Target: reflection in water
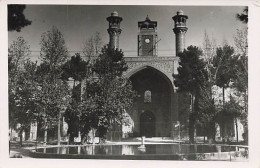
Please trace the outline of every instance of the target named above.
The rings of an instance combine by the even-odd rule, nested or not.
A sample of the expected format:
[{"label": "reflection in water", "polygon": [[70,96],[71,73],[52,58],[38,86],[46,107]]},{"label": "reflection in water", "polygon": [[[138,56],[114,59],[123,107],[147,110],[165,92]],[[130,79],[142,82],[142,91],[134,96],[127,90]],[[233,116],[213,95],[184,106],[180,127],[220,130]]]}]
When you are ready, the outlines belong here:
[{"label": "reflection in water", "polygon": [[70,150],[69,146],[67,149],[67,154],[71,154],[69,152]]},{"label": "reflection in water", "polygon": [[216,145],[216,148],[218,153],[221,152],[221,146],[220,145]]},{"label": "reflection in water", "polygon": [[[178,144],[176,147],[176,152],[177,150],[176,154],[180,154],[181,152],[181,144]],[[176,146],[172,146],[172,147],[174,151],[174,147]]]},{"label": "reflection in water", "polygon": [[122,145],[122,155],[134,155],[134,151],[133,147],[132,147],[128,145]]},{"label": "reflection in water", "polygon": [[189,152],[187,153],[195,153],[196,152],[194,146],[195,145],[189,145]]},{"label": "reflection in water", "polygon": [[78,154],[80,154],[81,148],[81,146],[78,146]]},{"label": "reflection in water", "polygon": [[60,154],[66,154],[66,149],[68,148],[64,147],[61,147],[60,152]]},{"label": "reflection in water", "polygon": [[138,150],[139,145],[89,145],[85,146],[65,147],[61,147],[45,148],[37,149],[37,152],[47,153],[68,154],[73,154],[94,155],[134,155],[155,154],[168,154],[172,155],[181,154],[204,153],[219,152],[224,152],[235,151],[239,149],[235,146],[231,146],[211,145],[201,145],[195,144],[197,145],[181,144],[148,144],[144,146],[146,147],[146,151],[142,151]]},{"label": "reflection in water", "polygon": [[60,154],[60,146],[59,148],[58,146],[57,151],[57,152],[55,153]]},{"label": "reflection in water", "polygon": [[82,154],[93,155],[95,154],[95,153],[94,149],[95,151],[95,145],[92,145],[83,147],[82,146],[83,150],[82,148],[83,152]]}]

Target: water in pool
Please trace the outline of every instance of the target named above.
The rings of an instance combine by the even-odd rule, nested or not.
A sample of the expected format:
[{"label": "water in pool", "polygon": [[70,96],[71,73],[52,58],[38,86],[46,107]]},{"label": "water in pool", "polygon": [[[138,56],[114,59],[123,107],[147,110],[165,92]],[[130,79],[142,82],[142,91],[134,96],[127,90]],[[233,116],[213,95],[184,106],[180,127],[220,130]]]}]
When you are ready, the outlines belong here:
[{"label": "water in pool", "polygon": [[199,145],[177,144],[147,144],[146,146],[145,144],[145,149],[138,149],[139,145],[94,145],[96,146],[90,145],[84,146],[62,147],[44,148],[38,149],[35,151],[42,153],[68,154],[94,155],[147,155],[151,154],[151,155],[155,154],[158,155],[163,154],[174,155],[183,154],[202,153],[223,152],[236,151],[236,147],[235,146],[231,146],[209,145]]}]

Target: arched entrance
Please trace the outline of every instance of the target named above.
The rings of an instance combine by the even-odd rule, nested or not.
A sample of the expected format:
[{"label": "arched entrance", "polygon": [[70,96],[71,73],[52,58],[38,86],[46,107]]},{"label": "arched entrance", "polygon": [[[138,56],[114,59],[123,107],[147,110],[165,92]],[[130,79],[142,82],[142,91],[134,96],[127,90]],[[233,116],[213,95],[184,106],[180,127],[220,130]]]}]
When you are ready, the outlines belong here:
[{"label": "arched entrance", "polygon": [[146,111],[142,113],[140,117],[140,130],[141,136],[150,137],[154,137],[155,135],[155,117],[151,111]]},{"label": "arched entrance", "polygon": [[130,76],[129,78],[132,82],[133,88],[137,93],[137,96],[134,101],[132,108],[128,110],[129,113],[134,122],[133,135],[136,136],[161,137],[166,137],[170,136],[172,117],[173,88],[172,84],[170,80],[164,73],[157,69],[153,67],[148,66],[144,66]]}]

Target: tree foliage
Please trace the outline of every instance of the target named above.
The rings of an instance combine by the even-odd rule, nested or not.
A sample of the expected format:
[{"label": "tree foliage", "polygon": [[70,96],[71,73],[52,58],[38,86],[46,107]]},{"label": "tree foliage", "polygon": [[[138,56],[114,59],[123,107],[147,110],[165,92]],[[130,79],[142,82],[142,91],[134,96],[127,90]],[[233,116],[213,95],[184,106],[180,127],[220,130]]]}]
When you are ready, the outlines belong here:
[{"label": "tree foliage", "polygon": [[180,59],[178,71],[178,75],[175,76],[174,84],[178,87],[180,92],[181,91],[188,92],[194,95],[195,95],[197,89],[200,85],[204,85],[206,80],[208,79],[207,73],[205,70],[205,64],[201,58],[200,57],[202,54],[202,52],[198,47],[194,46],[189,46],[184,52],[179,55]]},{"label": "tree foliage", "polygon": [[102,50],[102,52],[93,66],[93,72],[95,72],[96,77],[92,78],[86,80],[86,84],[83,95],[83,100],[81,106],[81,114],[80,119],[81,131],[83,136],[87,134],[90,129],[94,129],[98,131],[101,138],[105,138],[107,131],[111,125],[115,123],[122,124],[124,110],[132,105],[133,101],[134,94],[131,83],[126,79],[122,77],[123,72],[127,70],[127,66],[124,60],[122,51],[121,51],[105,47]]},{"label": "tree foliage", "polygon": [[64,38],[62,34],[57,28],[53,26],[50,30],[42,34],[40,43],[41,47],[40,57],[41,61],[47,65],[52,69],[49,70],[55,70],[59,69],[61,65],[63,65],[68,58],[68,52],[67,47],[66,47]]},{"label": "tree foliage", "polygon": [[237,63],[234,68],[235,72],[234,76],[233,81],[232,87],[236,88],[239,92],[247,92],[248,86],[248,58],[247,54],[248,50],[247,33],[248,35],[247,27],[240,29],[238,29],[234,37],[235,45],[237,52],[236,56],[237,58]]},{"label": "tree foliage", "polygon": [[226,122],[231,120],[235,118],[240,116],[242,111],[242,108],[240,104],[239,106],[239,102],[232,96],[230,96],[230,100],[226,103],[225,104],[223,108],[221,108],[221,109],[217,115],[216,116],[216,121],[218,121],[220,123]]},{"label": "tree foliage", "polygon": [[248,22],[248,6],[244,8],[243,13],[238,14],[236,15],[237,19],[241,21],[243,23],[247,24]]},{"label": "tree foliage", "polygon": [[228,87],[231,81],[232,77],[233,73],[234,75],[234,70],[232,65],[234,65],[234,61],[236,61],[233,56],[234,52],[234,48],[230,46],[226,45],[222,46],[224,47],[218,47],[216,51],[216,55],[213,60],[213,65],[215,68],[216,74],[215,72],[216,78],[216,85],[222,88],[224,88]]},{"label": "tree foliage", "polygon": [[31,24],[31,21],[27,20],[24,15],[23,12],[26,7],[25,5],[8,5],[8,31],[15,31],[20,32],[22,28]]},{"label": "tree foliage", "polygon": [[126,71],[128,67],[127,66],[125,61],[123,57],[124,56],[122,51],[115,50],[108,47],[104,47],[101,53],[93,66],[93,70],[97,75],[97,77],[106,81],[112,80],[117,77],[121,77],[124,71]]},{"label": "tree foliage", "polygon": [[243,109],[239,118],[241,119],[241,123],[243,124],[245,132],[244,133],[244,137],[245,141],[247,141],[248,131],[248,43],[247,39],[248,33],[248,29],[249,28],[245,27],[241,29],[237,29],[237,31],[234,37],[235,45],[237,53],[236,54],[237,59],[237,63],[234,67],[235,72],[233,78],[233,82],[231,86],[233,88],[236,90],[236,95],[240,100],[240,104],[243,108]]},{"label": "tree foliage", "polygon": [[[67,133],[68,133],[70,138],[69,142],[73,144],[74,138],[78,136],[79,126],[80,128],[79,123],[80,111],[79,107],[81,100],[81,92],[82,82],[87,76],[89,69],[89,62],[84,61],[81,57],[79,53],[76,53],[74,57],[73,55],[70,60],[69,60],[62,66],[63,72],[63,78],[67,80],[72,77],[74,81],[73,83],[72,94],[72,100],[70,104],[65,112],[64,116],[66,121],[68,125],[68,129]],[[78,85],[75,84],[76,81],[80,81]]]},{"label": "tree foliage", "polygon": [[[202,118],[199,120],[202,121],[205,119],[212,123],[212,127],[214,122],[219,123],[221,127],[237,118],[241,118],[243,113],[241,109],[244,99],[242,102],[237,93],[235,93],[236,97],[230,95],[230,100],[225,100],[226,95],[225,94],[227,88],[231,89],[234,88],[238,91],[244,90],[241,88],[247,88],[247,67],[244,65],[247,65],[247,60],[245,56],[247,51],[247,29],[239,29],[236,34],[234,38],[236,50],[232,47],[226,43],[223,47],[212,47],[212,49],[204,49],[204,55],[209,55],[205,57],[207,70],[209,75],[209,84],[212,86],[208,88],[212,91],[209,91],[212,103],[204,103],[204,110],[211,111],[211,113],[202,112]],[[222,88],[222,98],[219,98],[218,91],[218,87]],[[205,42],[210,44],[203,46],[211,46],[212,42],[208,42],[206,39]],[[220,104],[219,100],[222,100],[223,104]],[[223,133],[223,127],[222,130],[222,136],[226,136]],[[206,96],[201,96],[205,100]],[[208,131],[209,133],[210,127],[209,127]],[[208,114],[212,114],[208,116]]]},{"label": "tree foliage", "polygon": [[62,66],[63,72],[63,78],[67,80],[71,77],[72,78],[76,81],[82,81],[86,76],[88,66],[88,62],[84,61],[78,52],[77,54],[76,52],[75,56],[72,56],[70,60],[69,60]]},{"label": "tree foliage", "polygon": [[21,72],[24,68],[23,66],[26,61],[26,56],[30,55],[30,51],[29,46],[25,40],[21,37],[17,37],[17,41],[13,41],[13,42],[8,49],[8,77],[9,75],[8,82],[9,104],[9,125],[11,128],[15,128],[17,123],[15,118],[16,102],[15,97],[17,97],[16,95],[16,91],[19,88],[17,84],[19,83],[18,78]]},{"label": "tree foliage", "polygon": [[94,62],[98,57],[101,52],[103,43],[102,44],[102,40],[99,32],[96,32],[95,35],[91,36],[91,38],[86,41],[83,45],[83,52],[86,58],[90,63],[94,63]]},{"label": "tree foliage", "polygon": [[77,137],[80,129],[79,121],[80,119],[80,111],[78,103],[72,98],[72,100],[68,106],[67,104],[67,108],[64,114],[65,120],[68,125],[68,128],[67,133],[69,136],[69,144],[74,143],[74,137]]},{"label": "tree foliage", "polygon": [[205,91],[208,79],[208,75],[206,70],[205,63],[200,57],[202,56],[202,52],[198,47],[194,46],[190,46],[185,50],[179,54],[180,59],[178,71],[178,75],[173,76],[175,77],[174,84],[179,88],[177,89],[181,92],[186,92],[190,94],[191,96],[191,112],[189,116],[189,134],[190,142],[193,143],[194,141],[194,130],[195,122],[197,118],[200,111],[200,100],[202,97],[202,92]]},{"label": "tree foliage", "polygon": [[37,110],[37,106],[35,100],[35,93],[37,92],[36,81],[36,68],[37,64],[32,62],[26,57],[30,55],[30,49],[27,43],[22,37],[18,37],[17,41],[14,41],[9,48],[8,53],[8,73],[9,77],[8,83],[9,89],[8,87],[9,97],[9,125],[11,129],[16,129],[19,124],[18,131],[20,138],[20,143],[22,146],[22,133],[29,128],[32,121],[34,121]]},{"label": "tree foliage", "polygon": [[[41,40],[40,45],[41,43],[41,48],[40,57],[42,62],[41,63],[37,70],[39,87],[39,91],[37,93],[38,100],[39,104],[42,108],[41,109],[41,115],[44,119],[45,123],[44,125],[45,133],[45,143],[47,139],[47,129],[48,129],[58,122],[59,127],[61,117],[61,113],[65,112],[66,107],[70,100],[70,94],[69,87],[67,81],[63,80],[62,77],[63,72],[62,70],[62,66],[68,58],[68,53],[62,33],[55,27],[52,27],[52,29],[43,34]],[[58,140],[60,135],[58,134]]]},{"label": "tree foliage", "polygon": [[205,61],[206,65],[206,69],[208,73],[208,76],[210,84],[213,85],[215,80],[215,76],[213,71],[213,59],[216,54],[216,41],[214,37],[210,38],[207,32],[205,30],[204,34],[203,49],[203,60]]}]

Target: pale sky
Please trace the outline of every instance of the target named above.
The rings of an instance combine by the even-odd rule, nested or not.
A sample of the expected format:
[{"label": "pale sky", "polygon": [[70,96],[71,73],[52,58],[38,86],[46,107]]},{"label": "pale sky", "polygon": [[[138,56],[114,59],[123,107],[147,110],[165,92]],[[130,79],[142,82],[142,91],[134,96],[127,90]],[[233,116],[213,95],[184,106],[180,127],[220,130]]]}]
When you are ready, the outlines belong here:
[{"label": "pale sky", "polygon": [[144,21],[147,15],[149,15],[150,20],[158,22],[157,26],[158,38],[162,40],[158,43],[158,54],[162,56],[175,55],[175,36],[172,30],[174,27],[174,22],[172,18],[176,13],[180,9],[184,11],[184,14],[188,16],[187,24],[188,30],[186,34],[186,47],[190,45],[202,46],[203,39],[205,30],[217,40],[217,43],[221,45],[225,39],[233,46],[233,37],[237,29],[246,26],[236,19],[235,15],[242,12],[244,8],[243,6],[228,7],[220,6],[123,6],[102,6],[80,5],[27,5],[25,11],[24,10],[25,17],[32,21],[32,24],[22,29],[21,32],[8,32],[9,44],[19,36],[23,36],[27,42],[31,45],[32,55],[35,59],[39,55],[41,34],[55,26],[63,33],[68,49],[72,55],[76,52],[82,51],[84,41],[90,38],[96,31],[100,32],[104,44],[107,44],[109,40],[109,36],[107,32],[108,24],[106,19],[113,11],[117,11],[123,19],[121,26],[122,32],[120,36],[120,48],[124,51],[126,56],[137,56],[137,47],[138,21]]}]

